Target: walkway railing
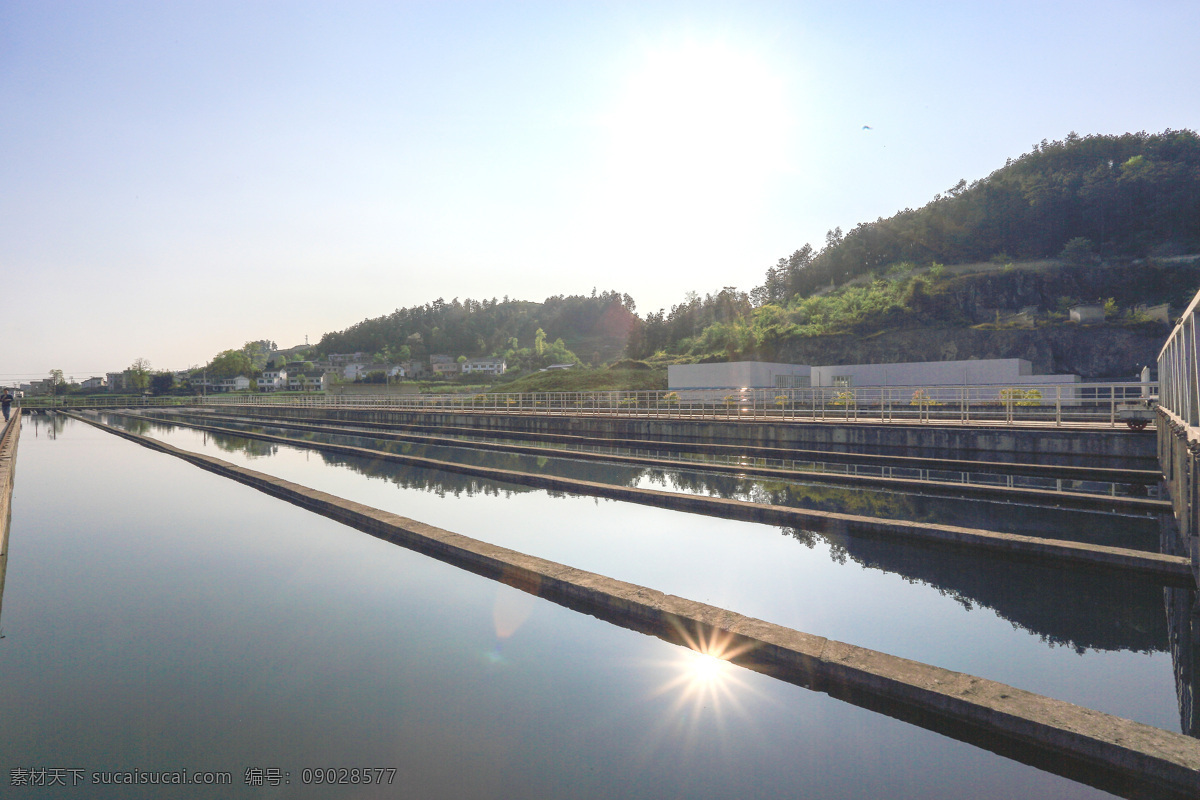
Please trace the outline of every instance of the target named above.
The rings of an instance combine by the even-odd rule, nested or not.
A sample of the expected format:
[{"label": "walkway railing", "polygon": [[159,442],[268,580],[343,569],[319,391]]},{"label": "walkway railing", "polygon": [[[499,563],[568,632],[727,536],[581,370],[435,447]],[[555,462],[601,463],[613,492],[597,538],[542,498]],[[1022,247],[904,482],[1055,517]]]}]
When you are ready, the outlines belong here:
[{"label": "walkway railing", "polygon": [[1160,383],[1159,406],[1174,415],[1183,423],[1190,426],[1200,426],[1200,371],[1197,360],[1197,314],[1200,303],[1199,292],[1182,316],[1179,323],[1168,338],[1159,355],[1158,364]]},{"label": "walkway railing", "polygon": [[1004,424],[1040,423],[1057,425],[1083,423],[1115,426],[1123,423],[1117,411],[1122,403],[1145,398],[1158,392],[1157,383],[1090,383],[1084,384],[933,387],[886,387],[526,393],[395,394],[363,395],[264,393],[211,395],[206,397],[140,397],[26,398],[26,408],[97,408],[153,406],[236,405],[369,408],[406,410],[698,419],[804,421],[854,421],[879,423]]},{"label": "walkway railing", "polygon": [[215,406],[236,405],[366,408],[431,411],[466,411],[507,414],[536,414],[732,420],[824,421],[854,421],[879,423],[996,424],[1045,423],[1057,425],[1083,423],[1115,426],[1123,424],[1117,410],[1122,403],[1143,399],[1158,392],[1157,383],[1108,382],[1055,385],[1031,384],[971,386],[818,388],[713,390],[426,394],[361,395],[266,393],[208,395],[204,397],[91,397],[25,398],[25,408],[96,408],[201,405]]},{"label": "walkway railing", "polygon": [[1200,465],[1200,371],[1197,360],[1197,315],[1200,308],[1199,292],[1184,313],[1160,352],[1158,360],[1159,375],[1161,383],[1158,406],[1159,421],[1157,442],[1159,459],[1174,509],[1181,540],[1191,558],[1196,579],[1200,585]]}]

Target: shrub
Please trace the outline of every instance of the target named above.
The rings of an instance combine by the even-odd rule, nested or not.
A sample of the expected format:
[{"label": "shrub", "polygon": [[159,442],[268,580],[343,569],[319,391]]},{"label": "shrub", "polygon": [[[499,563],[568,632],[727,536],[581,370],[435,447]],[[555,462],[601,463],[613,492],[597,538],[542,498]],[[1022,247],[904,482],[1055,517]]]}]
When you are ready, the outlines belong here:
[{"label": "shrub", "polygon": [[922,406],[936,406],[943,405],[942,401],[936,399],[924,390],[915,390],[909,405]]},{"label": "shrub", "polygon": [[1001,390],[999,395],[1000,399],[1003,403],[1019,406],[1037,406],[1041,405],[1042,395],[1041,391],[1036,389],[1025,390],[1013,388]]}]

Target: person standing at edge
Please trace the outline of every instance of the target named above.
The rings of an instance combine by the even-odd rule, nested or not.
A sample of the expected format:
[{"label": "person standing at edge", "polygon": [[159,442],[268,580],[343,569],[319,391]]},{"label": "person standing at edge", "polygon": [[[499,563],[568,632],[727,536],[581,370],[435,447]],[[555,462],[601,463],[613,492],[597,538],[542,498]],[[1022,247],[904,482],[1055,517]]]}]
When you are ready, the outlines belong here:
[{"label": "person standing at edge", "polygon": [[6,422],[10,418],[10,409],[14,398],[9,389],[5,387],[0,394],[0,409],[2,409],[3,417]]}]

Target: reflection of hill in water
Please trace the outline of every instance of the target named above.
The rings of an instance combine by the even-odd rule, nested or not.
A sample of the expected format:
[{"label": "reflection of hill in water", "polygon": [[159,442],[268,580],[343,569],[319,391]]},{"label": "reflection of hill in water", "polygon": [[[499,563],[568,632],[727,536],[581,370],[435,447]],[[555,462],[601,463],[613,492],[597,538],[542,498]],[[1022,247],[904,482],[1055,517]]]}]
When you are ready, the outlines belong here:
[{"label": "reflection of hill in water", "polygon": [[[440,471],[372,459],[346,456],[334,453],[318,451],[325,464],[345,467],[373,479],[385,480],[401,488],[428,491],[440,497],[449,496],[459,497],[490,496],[505,497],[543,490],[512,484],[502,484],[458,473]],[[550,491],[551,496],[566,496],[562,493]]]},{"label": "reflection of hill in water", "polygon": [[299,438],[294,431],[266,428],[270,432],[315,442],[332,441],[395,453],[478,466],[548,474],[579,480],[625,486],[645,485],[729,499],[876,517],[970,527],[1133,548],[1153,548],[1157,541],[1157,525],[1149,518],[1093,514],[1073,510],[986,501],[975,498],[933,497],[907,493],[809,482],[797,483],[731,474],[666,470],[606,462],[572,460],[567,453],[555,458],[416,443],[383,441],[367,437],[307,433]]},{"label": "reflection of hill in water", "polygon": [[[224,452],[242,452],[252,459],[272,456],[278,453],[279,445],[274,443],[248,437],[201,432],[205,439]],[[109,424],[121,427],[130,432],[140,435],[152,433],[171,433],[179,427],[175,424],[153,422],[143,419],[124,417],[116,417],[105,421]]]},{"label": "reflection of hill in water", "polygon": [[[329,441],[393,453],[483,467],[548,474],[579,480],[622,486],[642,485],[737,500],[875,517],[962,526],[1125,547],[1153,549],[1157,541],[1157,527],[1152,519],[959,498],[931,497],[907,493],[813,483],[795,483],[729,474],[667,470],[606,462],[588,461],[416,443],[378,440],[372,437],[288,430],[269,426],[239,426],[251,431],[280,435],[314,446]],[[525,492],[531,489],[508,486],[502,491],[492,489],[492,482],[449,472],[432,472],[424,468],[321,453],[328,463],[345,465],[372,477],[385,477],[399,485],[443,494]],[[253,440],[219,434],[208,434],[224,450],[233,442],[252,455],[268,455],[275,450],[245,444]]]},{"label": "reflection of hill in water", "polygon": [[1131,548],[1154,549],[1157,544],[1157,523],[1154,519],[1080,512],[1076,510],[993,502],[977,499],[944,498],[897,492],[807,483],[793,483],[733,476],[653,470],[645,472],[649,481],[680,490],[713,494],[720,497],[782,506],[965,527]]},{"label": "reflection of hill in water", "polygon": [[1169,650],[1163,588],[1156,583],[1117,573],[1083,571],[881,539],[827,534],[784,528],[780,530],[812,548],[820,539],[829,542],[834,561],[851,560],[866,567],[899,575],[911,582],[925,583],[969,609],[978,606],[989,608],[1020,629],[1034,633],[1049,643],[1083,650],[1157,652]]}]

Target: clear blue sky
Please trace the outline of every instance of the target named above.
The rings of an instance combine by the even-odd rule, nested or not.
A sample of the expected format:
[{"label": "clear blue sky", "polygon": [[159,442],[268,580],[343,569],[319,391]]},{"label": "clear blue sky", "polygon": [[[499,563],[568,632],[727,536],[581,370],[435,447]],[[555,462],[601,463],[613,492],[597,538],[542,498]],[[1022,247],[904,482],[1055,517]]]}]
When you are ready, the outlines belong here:
[{"label": "clear blue sky", "polygon": [[633,295],[642,313],[729,285],[749,290],[776,260],[827,232],[921,205],[960,180],[981,178],[1045,138],[1200,126],[1200,4],[1193,2],[785,2],[781,3],[549,2],[20,2],[0,0],[0,337],[0,379],[43,376],[54,367],[79,380],[147,357],[156,368],[184,368],[251,339],[269,338],[286,347],[400,307],[456,297],[533,299],[610,288]]}]

